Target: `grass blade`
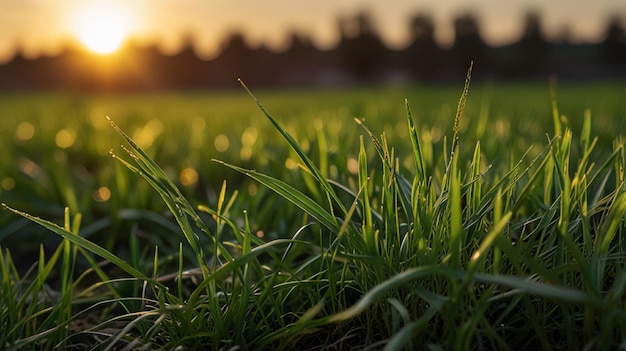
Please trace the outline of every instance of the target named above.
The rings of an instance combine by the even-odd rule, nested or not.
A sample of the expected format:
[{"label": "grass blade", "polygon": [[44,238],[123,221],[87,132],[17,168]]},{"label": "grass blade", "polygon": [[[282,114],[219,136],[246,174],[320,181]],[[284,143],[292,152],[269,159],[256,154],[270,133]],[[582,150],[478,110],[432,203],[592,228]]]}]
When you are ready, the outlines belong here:
[{"label": "grass blade", "polygon": [[270,121],[275,128],[283,137],[305,165],[307,169],[314,177],[322,187],[326,193],[330,196],[336,206],[338,206],[342,212],[342,216],[346,216],[347,210],[327,180],[319,169],[300,146],[297,142],[278,122],[272,115],[267,112],[267,111],[258,100],[241,79],[238,80],[246,91],[252,98],[263,113]]},{"label": "grass blade", "polygon": [[[86,239],[80,236],[68,231],[61,227],[53,223],[12,208],[3,203],[2,206],[3,208],[32,221],[36,223],[78,246],[83,248],[109,261],[132,276],[138,279],[152,281],[147,276],[109,251]],[[158,285],[160,284],[156,282],[152,282]]]},{"label": "grass blade", "polygon": [[214,161],[244,174],[252,178],[271,189],[281,196],[288,200],[319,221],[323,225],[335,233],[339,232],[340,225],[335,217],[319,204],[290,185],[277,179],[255,171],[246,169],[217,160]]}]

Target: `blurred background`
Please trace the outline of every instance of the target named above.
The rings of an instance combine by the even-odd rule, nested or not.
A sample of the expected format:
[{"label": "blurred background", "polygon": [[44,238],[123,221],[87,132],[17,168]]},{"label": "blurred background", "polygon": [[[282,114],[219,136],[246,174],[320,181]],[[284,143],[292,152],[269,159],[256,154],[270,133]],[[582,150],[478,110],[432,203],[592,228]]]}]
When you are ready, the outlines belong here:
[{"label": "blurred background", "polygon": [[[67,207],[83,218],[82,234],[110,249],[127,250],[130,234],[140,237],[149,257],[157,239],[160,252],[178,254],[180,234],[158,193],[109,155],[111,149],[122,158],[129,158],[119,145],[123,140],[107,122],[108,115],[162,166],[170,179],[194,200],[215,209],[223,182],[228,179],[228,192],[239,192],[231,213],[238,220],[245,209],[253,217],[252,230],[271,238],[282,237],[302,224],[301,212],[245,176],[210,160],[215,158],[250,169],[259,169],[302,190],[312,185],[298,166],[300,162],[236,80],[242,77],[268,109],[307,151],[329,178],[355,189],[361,128],[353,121],[358,116],[376,134],[384,132],[408,173],[415,163],[406,125],[405,98],[411,103],[430,170],[443,163],[464,79],[471,60],[474,64],[471,93],[458,131],[463,135],[461,159],[471,160],[477,139],[486,164],[494,163],[489,174],[504,174],[530,151],[529,160],[547,147],[546,135],[555,129],[548,77],[558,77],[558,106],[563,122],[578,135],[583,128],[585,108],[593,112],[592,133],[599,138],[593,160],[613,153],[616,139],[626,127],[626,41],[626,0],[340,0],[295,1],[291,0],[0,0],[0,175],[0,202],[61,224]],[[47,231],[7,211],[0,211],[0,246],[11,249],[26,270],[39,257],[37,243],[43,242],[48,253],[56,250],[59,240]],[[319,204],[327,201],[317,189],[313,190]],[[372,143],[367,143],[368,155],[377,155]]]},{"label": "blurred background", "polygon": [[237,88],[236,78],[241,77],[254,87],[347,86],[366,84],[401,84],[459,81],[472,59],[475,64],[474,80],[544,80],[553,73],[562,80],[623,80],[626,76],[626,3],[622,0],[510,0],[506,1],[418,0],[365,1],[359,0],[300,2],[278,0],[261,2],[252,0],[222,1],[192,0],[133,0],[129,1],[65,0],[52,2],[43,0],[1,0],[0,24],[0,90],[27,90],[126,91],[223,88]]}]

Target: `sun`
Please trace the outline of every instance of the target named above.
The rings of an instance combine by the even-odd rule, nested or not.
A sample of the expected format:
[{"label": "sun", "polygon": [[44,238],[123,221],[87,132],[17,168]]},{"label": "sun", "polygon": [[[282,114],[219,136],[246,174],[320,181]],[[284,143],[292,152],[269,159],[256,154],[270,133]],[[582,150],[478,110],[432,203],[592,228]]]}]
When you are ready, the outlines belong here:
[{"label": "sun", "polygon": [[128,36],[130,28],[130,9],[122,6],[122,4],[110,1],[91,1],[87,2],[81,2],[80,6],[76,8],[72,15],[72,31],[77,38],[86,48],[95,53],[104,55],[112,53],[119,49]]}]

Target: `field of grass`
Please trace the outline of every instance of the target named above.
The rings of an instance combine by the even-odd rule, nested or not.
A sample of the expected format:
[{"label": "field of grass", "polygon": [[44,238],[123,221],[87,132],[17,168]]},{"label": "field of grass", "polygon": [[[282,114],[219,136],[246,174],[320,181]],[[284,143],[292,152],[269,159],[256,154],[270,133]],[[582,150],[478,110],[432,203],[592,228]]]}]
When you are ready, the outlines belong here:
[{"label": "field of grass", "polygon": [[276,91],[254,91],[265,112],[246,91],[115,95],[7,94],[0,96],[0,147],[5,150],[0,162],[0,224],[0,347],[7,349],[73,347],[104,349],[361,349],[616,349],[626,344],[626,250],[624,218],[626,211],[623,140],[626,88],[623,84],[556,85],[553,101],[547,84],[484,84],[472,86],[466,97],[463,85],[452,86]]}]

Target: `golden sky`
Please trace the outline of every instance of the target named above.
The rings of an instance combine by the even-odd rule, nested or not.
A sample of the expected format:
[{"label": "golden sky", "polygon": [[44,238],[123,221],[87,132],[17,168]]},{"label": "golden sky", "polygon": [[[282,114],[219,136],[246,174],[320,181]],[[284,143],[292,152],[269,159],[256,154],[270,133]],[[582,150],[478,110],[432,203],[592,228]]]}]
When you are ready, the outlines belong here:
[{"label": "golden sky", "polygon": [[[190,35],[196,38],[197,50],[207,57],[217,52],[226,33],[241,29],[253,44],[263,43],[277,49],[285,42],[287,30],[295,30],[308,34],[320,47],[330,47],[335,44],[338,16],[354,14],[362,9],[371,13],[379,31],[390,46],[401,47],[406,44],[408,21],[411,15],[418,13],[430,14],[435,20],[438,40],[444,44],[452,40],[451,22],[456,15],[470,11],[479,17],[483,36],[492,44],[501,44],[516,39],[522,28],[524,13],[530,9],[541,12],[544,28],[549,35],[555,36],[567,30],[576,40],[585,41],[599,40],[604,31],[607,19],[613,15],[619,15],[626,23],[626,0],[383,0],[317,0],[313,1],[291,0],[40,0],[0,0],[0,24],[0,62],[9,59],[17,48],[31,56],[57,52],[65,41],[87,41],[80,34],[93,37],[97,34],[88,34],[89,27],[98,24],[106,29],[105,36],[129,37],[158,43],[165,50],[176,51],[182,37]],[[101,37],[97,42],[112,40]],[[89,12],[90,7],[98,10]]]}]

